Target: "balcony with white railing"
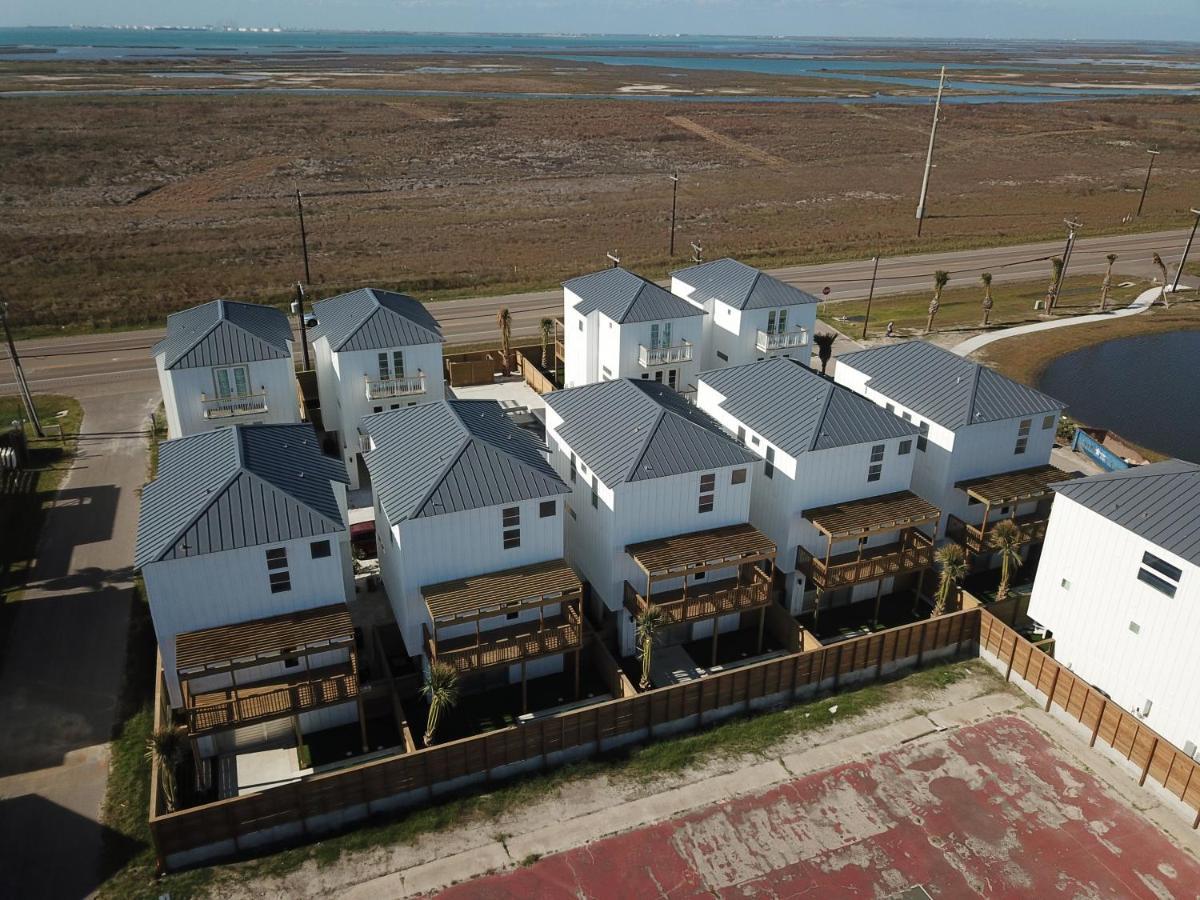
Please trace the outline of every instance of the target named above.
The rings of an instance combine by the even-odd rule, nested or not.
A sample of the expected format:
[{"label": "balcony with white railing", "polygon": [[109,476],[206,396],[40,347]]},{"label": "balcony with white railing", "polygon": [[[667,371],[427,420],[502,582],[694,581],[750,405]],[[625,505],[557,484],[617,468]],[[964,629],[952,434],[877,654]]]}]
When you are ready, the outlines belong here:
[{"label": "balcony with white railing", "polygon": [[218,419],[268,413],[268,394],[264,388],[257,393],[238,396],[209,398],[206,394],[201,394],[202,411],[205,419]]},{"label": "balcony with white railing", "polygon": [[807,329],[798,329],[793,331],[775,332],[765,332],[761,330],[757,331],[756,347],[759,352],[766,352],[800,347],[808,345],[808,334]]},{"label": "balcony with white railing", "polygon": [[693,355],[693,344],[687,340],[678,344],[659,347],[648,347],[644,345],[639,345],[639,364],[644,367],[682,363],[692,360]]},{"label": "balcony with white railing", "polygon": [[426,375],[422,372],[418,371],[417,375],[386,378],[372,378],[368,376],[364,376],[366,399],[371,400],[377,400],[424,394],[426,390]]}]

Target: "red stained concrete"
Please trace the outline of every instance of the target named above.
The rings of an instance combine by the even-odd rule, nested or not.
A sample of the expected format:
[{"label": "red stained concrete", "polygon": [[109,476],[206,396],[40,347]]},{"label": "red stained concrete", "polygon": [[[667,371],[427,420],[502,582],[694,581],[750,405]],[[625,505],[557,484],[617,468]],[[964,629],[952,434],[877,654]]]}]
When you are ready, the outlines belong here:
[{"label": "red stained concrete", "polygon": [[540,860],[530,866],[449,888],[443,898],[508,898],[789,897],[888,897],[920,883],[934,897],[1196,897],[1200,891],[1200,864],[1104,788],[1095,778],[1069,764],[1042,734],[1022,719],[1009,715],[797,780],[754,797],[747,797]]}]

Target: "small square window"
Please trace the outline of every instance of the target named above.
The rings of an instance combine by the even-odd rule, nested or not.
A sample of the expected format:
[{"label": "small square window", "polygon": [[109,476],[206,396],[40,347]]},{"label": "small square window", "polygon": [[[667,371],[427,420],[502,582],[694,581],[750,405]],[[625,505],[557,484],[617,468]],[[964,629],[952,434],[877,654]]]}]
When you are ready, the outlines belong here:
[{"label": "small square window", "polygon": [[882,466],[878,464],[874,464],[869,467],[868,482],[872,482],[879,481],[881,477],[881,472]]},{"label": "small square window", "polygon": [[286,548],[273,548],[266,551],[267,566],[269,570],[286,569],[288,565]]},{"label": "small square window", "polygon": [[716,354],[717,358],[723,362],[728,362],[728,355],[720,351],[717,351]]},{"label": "small square window", "polygon": [[712,511],[714,507],[713,499],[711,495],[704,495],[699,499],[698,508],[698,513],[704,513]]},{"label": "small square window", "polygon": [[1027,437],[1019,437],[1014,450],[1014,455],[1020,455],[1025,453],[1027,449],[1028,439]]},{"label": "small square window", "polygon": [[1027,436],[1030,432],[1032,421],[1031,419],[1021,420],[1019,426],[1019,430],[1018,434],[1021,436]]},{"label": "small square window", "polygon": [[285,592],[290,590],[290,574],[286,571],[274,572],[269,573],[269,577],[270,589],[272,593],[276,593]]},{"label": "small square window", "polygon": [[511,529],[503,531],[503,549],[514,549],[520,547],[520,528],[515,529]]},{"label": "small square window", "polygon": [[1136,635],[1140,633],[1140,625],[1134,621],[1130,621],[1128,628],[1130,632]]},{"label": "small square window", "polygon": [[284,665],[285,669],[297,668],[300,664],[300,660],[299,657],[295,656],[296,648],[294,647],[284,648],[282,652],[285,658],[284,661]]},{"label": "small square window", "polygon": [[895,412],[895,406],[891,403],[887,403],[886,406],[887,411],[894,414]]},{"label": "small square window", "polygon": [[310,547],[311,558],[315,559],[331,557],[331,542],[327,540],[311,542]]},{"label": "small square window", "polygon": [[739,426],[737,430],[737,439],[739,443],[744,447],[746,443],[746,430],[744,426]]},{"label": "small square window", "polygon": [[873,445],[871,449],[870,461],[873,463],[877,463],[883,461],[885,450],[885,444],[880,444],[878,445]]},{"label": "small square window", "polygon": [[760,438],[756,436],[751,436],[751,446],[760,446]]},{"label": "small square window", "polygon": [[715,487],[715,473],[701,475],[700,482],[700,487],[701,491],[706,491],[711,492]]},{"label": "small square window", "polygon": [[743,468],[733,470],[731,476],[731,483],[735,485],[745,483],[746,480],[747,470]]},{"label": "small square window", "polygon": [[520,524],[520,512],[519,507],[510,507],[502,509],[502,523],[505,528],[517,526]]},{"label": "small square window", "polygon": [[902,418],[906,421],[912,422],[913,418],[911,413],[906,411],[902,413]]},{"label": "small square window", "polygon": [[373,408],[373,412],[376,413],[380,413],[384,410],[382,405],[379,406],[374,406]]},{"label": "small square window", "polygon": [[1071,583],[1067,578],[1062,578],[1060,584],[1061,588],[1065,590],[1071,590]]},{"label": "small square window", "polygon": [[1055,415],[1048,415],[1043,418],[1042,429],[1047,430],[1054,427],[1055,421]]},{"label": "small square window", "polygon": [[520,613],[518,611],[514,612],[506,613],[506,621],[513,621],[519,618]]},{"label": "small square window", "polygon": [[921,422],[919,426],[920,432],[917,441],[917,447],[919,451],[924,452],[926,451],[928,442],[929,426],[929,422]]},{"label": "small square window", "polygon": [[912,445],[912,440],[910,439],[900,441],[898,451],[900,455],[907,455],[911,453]]},{"label": "small square window", "polygon": [[557,507],[555,500],[549,500],[547,501],[542,501],[539,506],[539,517],[542,518],[552,517],[556,515]]},{"label": "small square window", "polygon": [[396,403],[398,404],[392,404],[389,406],[389,410],[397,410],[400,408],[400,404]]}]

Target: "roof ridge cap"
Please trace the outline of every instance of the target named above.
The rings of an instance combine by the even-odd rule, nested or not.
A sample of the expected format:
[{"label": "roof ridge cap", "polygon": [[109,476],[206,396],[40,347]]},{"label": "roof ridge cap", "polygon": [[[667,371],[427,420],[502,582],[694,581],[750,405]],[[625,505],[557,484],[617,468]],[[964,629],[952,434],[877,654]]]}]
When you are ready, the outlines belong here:
[{"label": "roof ridge cap", "polygon": [[624,481],[632,481],[647,453],[653,438],[661,426],[667,412],[666,408],[659,404],[658,413],[653,423],[648,429],[640,450],[625,475]]},{"label": "roof ridge cap", "polygon": [[820,414],[816,422],[809,446],[806,450],[811,451],[816,450],[816,445],[821,435],[824,422],[834,395],[834,385],[832,381],[826,384],[827,391]]},{"label": "roof ridge cap", "polygon": [[984,368],[981,364],[972,362],[964,359],[964,361],[975,367],[970,388],[970,393],[967,414],[967,419],[966,424],[970,425],[975,423],[975,413],[980,382]]}]

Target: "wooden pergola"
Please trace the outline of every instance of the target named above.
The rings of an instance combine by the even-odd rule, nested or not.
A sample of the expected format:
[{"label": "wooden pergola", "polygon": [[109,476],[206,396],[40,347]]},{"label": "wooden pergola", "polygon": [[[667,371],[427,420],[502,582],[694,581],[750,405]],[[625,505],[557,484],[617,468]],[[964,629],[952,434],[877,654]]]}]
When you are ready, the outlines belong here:
[{"label": "wooden pergola", "polygon": [[[919,530],[922,526],[933,524],[935,533],[941,514],[940,509],[912,492],[905,490],[884,495],[828,505],[806,510],[802,514],[826,540],[826,552],[822,560],[801,546],[797,547],[797,565],[804,568],[817,590],[814,625],[819,615],[821,598],[825,590],[876,580],[875,617],[877,621],[883,579],[915,571],[919,573],[916,591],[919,598],[925,572],[933,563],[933,539]],[[874,535],[898,532],[896,543],[866,549],[866,539]],[[835,541],[859,539],[856,553],[833,556],[832,549]]]},{"label": "wooden pergola", "polygon": [[947,525],[947,536],[960,542],[969,553],[986,552],[989,524],[994,525],[997,520],[992,517],[993,507],[1012,506],[1009,517],[1018,527],[1023,543],[1039,540],[1044,537],[1049,512],[1040,511],[1022,516],[1016,514],[1017,505],[1021,503],[1049,500],[1053,494],[1052,484],[1080,477],[1077,473],[1067,472],[1049,464],[966,480],[956,483],[955,488],[962,491],[972,500],[984,506],[981,525],[974,526],[955,516],[950,516]]},{"label": "wooden pergola", "polygon": [[[284,717],[293,717],[298,745],[303,742],[298,717],[300,713],[353,700],[357,702],[364,749],[368,745],[359,685],[354,631],[348,607],[341,603],[267,618],[184,633],[176,636],[176,665],[190,737],[194,739],[207,734]],[[296,662],[298,669],[263,680],[238,683],[238,672],[277,662]],[[228,673],[231,687],[192,694],[191,681]],[[347,652],[346,662],[313,668],[308,665],[309,657],[341,649]]]},{"label": "wooden pergola", "polygon": [[[766,607],[771,601],[770,593],[777,549],[773,542],[750,524],[743,523],[627,545],[625,551],[646,576],[645,592],[640,592],[626,581],[625,606],[635,618],[653,605],[662,610],[666,624],[679,624],[704,620],[755,609],[759,609],[758,648],[761,653]],[[687,578],[710,570],[736,569],[735,578],[689,588]],[[681,588],[654,595],[654,587],[658,582],[682,579]],[[719,630],[714,620],[712,640],[712,660],[716,662]],[[765,572],[760,563],[768,564]]]},{"label": "wooden pergola", "polygon": [[[426,655],[431,661],[439,660],[450,664],[461,674],[520,663],[522,680],[522,712],[527,711],[526,663],[531,659],[573,652],[575,663],[575,691],[578,698],[580,683],[580,658],[584,643],[583,586],[578,576],[564,560],[557,559],[425,586],[421,590],[433,628],[423,624]],[[539,610],[538,620],[505,627],[482,629],[483,621],[534,609]],[[440,639],[439,631],[473,623],[473,633]],[[558,612],[547,618],[546,608],[558,605]]]}]

